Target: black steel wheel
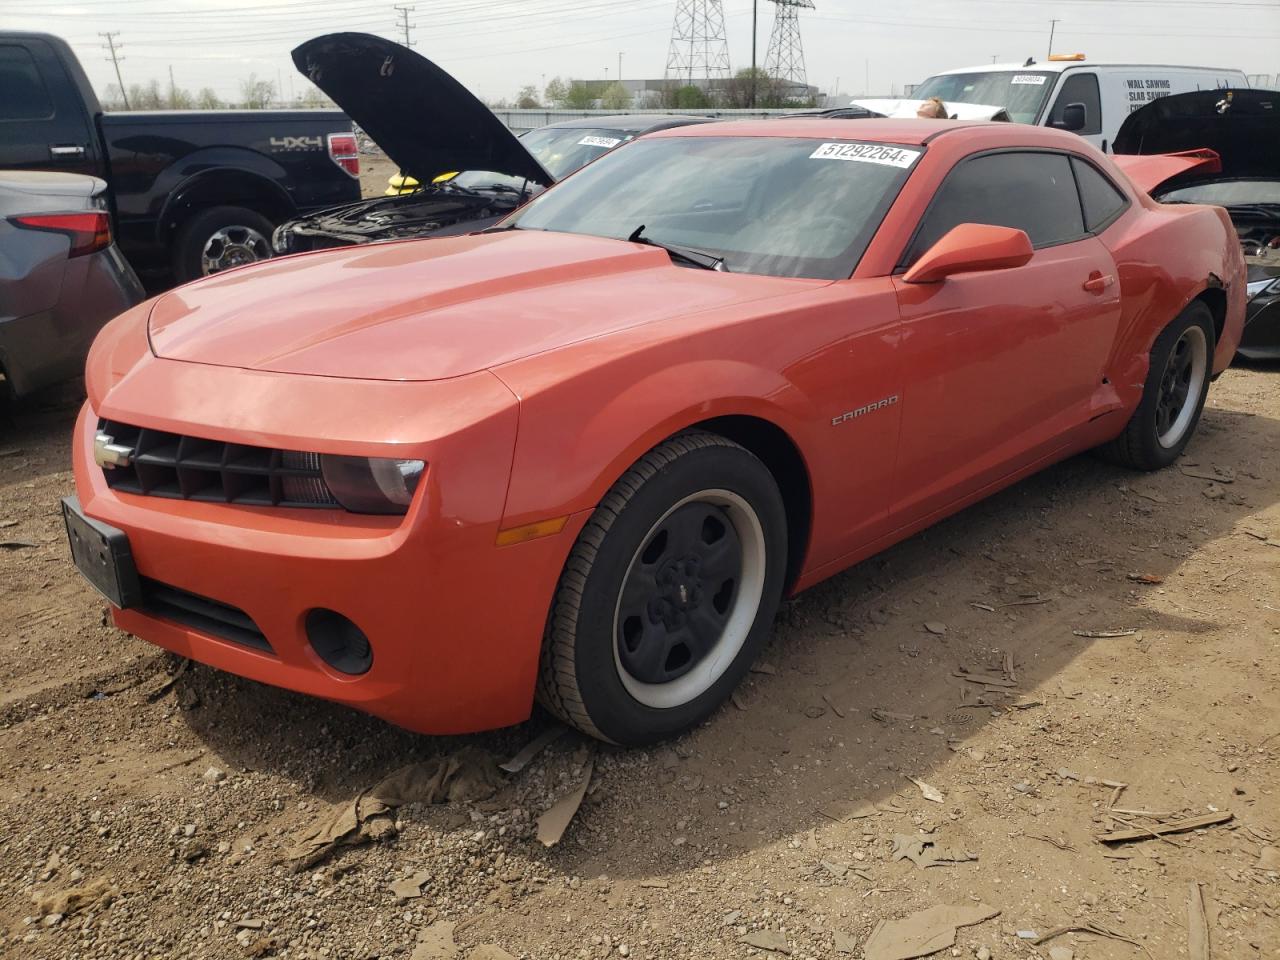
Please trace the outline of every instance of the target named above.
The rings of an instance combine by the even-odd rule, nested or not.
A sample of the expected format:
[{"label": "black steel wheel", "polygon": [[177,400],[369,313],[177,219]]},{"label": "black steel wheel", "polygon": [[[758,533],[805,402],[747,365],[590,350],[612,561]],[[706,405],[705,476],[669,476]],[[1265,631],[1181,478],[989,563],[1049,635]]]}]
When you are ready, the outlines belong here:
[{"label": "black steel wheel", "polygon": [[547,627],[538,698],[563,719],[595,737],[623,744],[644,744],[671,736],[705,719],[732,692],[766,638],[781,594],[786,548],[785,513],[775,481],[765,466],[747,450],[715,434],[689,433],[675,437],[646,454],[612,488],[581,533],[563,573]]},{"label": "black steel wheel", "polygon": [[1111,460],[1137,469],[1154,470],[1173,464],[1189,442],[1201,417],[1211,378],[1214,343],[1213,317],[1207,305],[1195,300],[1157,338],[1150,353],[1150,364],[1142,398],[1120,436],[1100,451]]}]

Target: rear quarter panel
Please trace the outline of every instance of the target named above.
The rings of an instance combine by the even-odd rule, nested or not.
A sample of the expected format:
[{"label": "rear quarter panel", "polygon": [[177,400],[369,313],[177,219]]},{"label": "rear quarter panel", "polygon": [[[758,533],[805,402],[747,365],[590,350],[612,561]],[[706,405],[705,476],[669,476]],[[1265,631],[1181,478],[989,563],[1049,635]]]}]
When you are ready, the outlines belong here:
[{"label": "rear quarter panel", "polygon": [[1210,290],[1220,289],[1226,301],[1225,317],[1214,353],[1213,372],[1220,373],[1230,365],[1241,335],[1246,307],[1245,265],[1236,234],[1225,211],[1214,207],[1161,205],[1139,191],[1133,190],[1136,199],[1132,209],[1100,236],[1115,258],[1122,295],[1122,317],[1109,369],[1115,371],[1113,381],[1125,405],[1136,405],[1145,382],[1151,347],[1159,333],[1195,299]]},{"label": "rear quarter panel", "polygon": [[352,131],[350,119],[338,111],[209,111],[198,113],[118,113],[105,115],[101,120],[123,236],[129,246],[157,241],[162,217],[176,195],[202,177],[242,172],[272,186],[278,193],[279,203],[293,214],[360,199],[359,182],[336,165],[327,154],[327,135]]}]

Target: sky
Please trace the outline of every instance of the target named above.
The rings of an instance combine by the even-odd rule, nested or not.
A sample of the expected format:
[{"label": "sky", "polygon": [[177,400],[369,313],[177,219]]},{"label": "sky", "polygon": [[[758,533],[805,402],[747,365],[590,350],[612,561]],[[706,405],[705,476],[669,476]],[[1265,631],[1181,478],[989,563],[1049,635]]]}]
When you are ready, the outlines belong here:
[{"label": "sky", "polygon": [[[814,0],[817,9],[800,12],[809,82],[836,94],[886,94],[948,68],[1047,55],[1051,20],[1056,18],[1055,53],[1084,53],[1091,59],[1241,68],[1248,74],[1280,75],[1280,0],[900,0],[894,5],[869,0]],[[287,55],[298,42],[331,31],[362,31],[401,40],[400,17],[389,0],[43,0],[0,0],[0,29],[37,30],[61,35],[70,42],[100,94],[115,77],[100,33],[113,31],[122,50],[121,70],[126,85],[157,79],[167,86],[170,67],[177,85],[193,90],[211,86],[224,100],[236,97],[243,77],[278,80],[283,94],[300,93],[304,85]],[[623,78],[663,76],[676,0],[402,0],[400,5],[416,7],[407,15],[416,47],[485,99],[511,98],[524,83],[541,88],[549,78],[616,79],[620,53]],[[750,65],[752,0],[722,0],[731,62],[735,70]],[[774,13],[773,3],[759,0],[759,56],[762,64]]]}]

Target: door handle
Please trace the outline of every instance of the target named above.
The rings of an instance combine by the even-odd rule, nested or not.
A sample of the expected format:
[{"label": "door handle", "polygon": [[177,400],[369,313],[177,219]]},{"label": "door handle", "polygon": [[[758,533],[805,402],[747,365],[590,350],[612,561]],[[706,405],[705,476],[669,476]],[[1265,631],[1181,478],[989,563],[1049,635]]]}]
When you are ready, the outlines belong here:
[{"label": "door handle", "polygon": [[1100,294],[1104,292],[1114,284],[1116,278],[1112,275],[1103,275],[1095,272],[1083,285],[1084,290],[1091,293]]},{"label": "door handle", "polygon": [[79,158],[85,156],[85,147],[80,145],[56,145],[49,148],[51,157],[58,159],[66,159]]}]

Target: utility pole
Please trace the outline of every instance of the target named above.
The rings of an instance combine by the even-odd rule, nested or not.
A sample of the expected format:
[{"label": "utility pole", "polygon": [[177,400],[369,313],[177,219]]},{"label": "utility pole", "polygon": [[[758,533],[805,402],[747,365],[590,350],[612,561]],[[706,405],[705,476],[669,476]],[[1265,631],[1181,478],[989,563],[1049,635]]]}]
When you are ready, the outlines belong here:
[{"label": "utility pole", "polygon": [[119,31],[112,32],[98,33],[107,40],[105,46],[110,52],[110,59],[113,63],[125,110],[131,109],[127,98],[127,93],[124,86],[120,72],[119,61],[125,58],[119,56],[118,52],[122,45],[117,45],[114,38],[119,35]]},{"label": "utility pole", "polygon": [[176,85],[172,65],[170,64],[168,68],[170,83],[170,91],[169,100],[171,108],[176,108]]},{"label": "utility pole", "polygon": [[1056,24],[1059,22],[1063,22],[1059,19],[1053,19],[1050,21],[1051,25],[1051,29],[1049,41],[1049,51],[1048,55],[1051,59],[1053,53],[1054,38],[1056,29]]},{"label": "utility pole", "polygon": [[757,74],[757,42],[758,0],[753,0],[752,13],[752,42],[750,106],[754,110],[756,106]]},{"label": "utility pole", "polygon": [[403,45],[410,48],[416,44],[410,39],[410,32],[413,28],[409,22],[409,14],[417,8],[410,6],[394,5],[394,9],[399,13],[401,19],[398,28],[402,30],[404,35]]},{"label": "utility pole", "polygon": [[617,83],[620,84],[622,83],[622,66],[623,52],[618,52],[618,62]]}]

